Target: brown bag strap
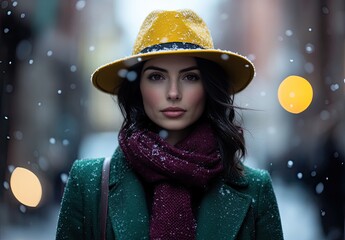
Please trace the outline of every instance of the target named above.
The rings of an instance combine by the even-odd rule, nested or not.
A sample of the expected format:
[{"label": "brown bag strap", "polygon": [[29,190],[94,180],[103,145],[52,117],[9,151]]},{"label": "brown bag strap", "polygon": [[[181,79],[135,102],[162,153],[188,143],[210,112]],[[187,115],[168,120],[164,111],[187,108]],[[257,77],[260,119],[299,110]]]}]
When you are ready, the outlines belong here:
[{"label": "brown bag strap", "polygon": [[108,157],[104,159],[102,170],[101,189],[100,209],[100,216],[99,214],[100,220],[101,240],[105,240],[106,238],[106,223],[107,219],[108,203],[109,183],[109,179],[110,165],[111,159],[112,158]]}]

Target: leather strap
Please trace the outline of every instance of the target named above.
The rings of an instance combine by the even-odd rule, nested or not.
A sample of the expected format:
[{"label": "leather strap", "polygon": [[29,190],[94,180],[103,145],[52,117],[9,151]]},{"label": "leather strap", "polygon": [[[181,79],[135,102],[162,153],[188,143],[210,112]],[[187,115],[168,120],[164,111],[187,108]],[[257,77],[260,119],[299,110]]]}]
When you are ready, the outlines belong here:
[{"label": "leather strap", "polygon": [[105,240],[106,238],[106,226],[108,207],[108,203],[109,183],[109,179],[110,165],[111,159],[112,158],[108,157],[104,159],[102,170],[101,189],[100,209],[100,216],[99,214],[100,220],[101,240]]}]

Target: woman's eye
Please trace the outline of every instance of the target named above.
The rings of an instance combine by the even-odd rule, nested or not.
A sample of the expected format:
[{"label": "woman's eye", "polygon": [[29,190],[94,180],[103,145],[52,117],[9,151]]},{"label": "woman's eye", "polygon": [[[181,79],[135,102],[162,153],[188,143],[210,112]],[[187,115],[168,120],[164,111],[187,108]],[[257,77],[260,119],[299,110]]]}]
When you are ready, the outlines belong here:
[{"label": "woman's eye", "polygon": [[198,74],[194,73],[188,73],[190,74],[186,74],[183,78],[184,80],[191,81],[196,81],[200,80],[200,76]]},{"label": "woman's eye", "polygon": [[149,75],[148,78],[149,80],[156,81],[163,80],[164,78],[161,74],[155,73],[153,73]]}]

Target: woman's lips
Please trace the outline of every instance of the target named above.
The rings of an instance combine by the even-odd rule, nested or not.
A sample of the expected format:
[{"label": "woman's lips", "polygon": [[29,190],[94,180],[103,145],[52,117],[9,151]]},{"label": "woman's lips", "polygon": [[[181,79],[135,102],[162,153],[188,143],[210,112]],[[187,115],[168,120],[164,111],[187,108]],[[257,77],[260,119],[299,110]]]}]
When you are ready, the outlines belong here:
[{"label": "woman's lips", "polygon": [[177,118],[182,116],[187,111],[181,108],[175,107],[168,107],[170,108],[166,108],[161,111],[163,114],[165,116],[169,118]]}]

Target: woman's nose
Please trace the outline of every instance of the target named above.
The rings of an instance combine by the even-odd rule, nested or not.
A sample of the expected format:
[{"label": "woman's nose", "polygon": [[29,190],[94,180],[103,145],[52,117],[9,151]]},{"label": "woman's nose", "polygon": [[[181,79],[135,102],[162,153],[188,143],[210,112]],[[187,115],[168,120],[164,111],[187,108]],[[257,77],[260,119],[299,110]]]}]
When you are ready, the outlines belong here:
[{"label": "woman's nose", "polygon": [[179,87],[177,82],[175,81],[171,81],[168,87],[167,99],[168,98],[170,100],[179,100],[181,97],[181,95]]}]

